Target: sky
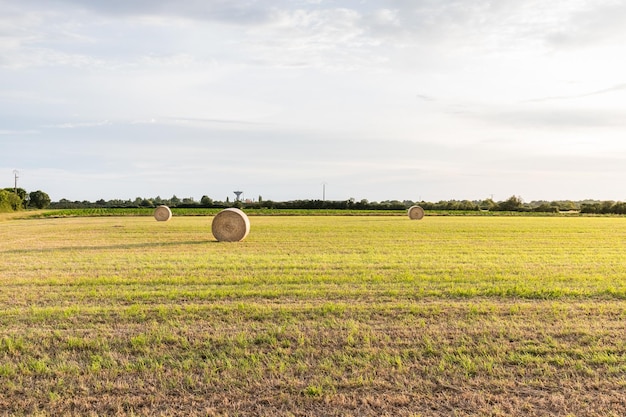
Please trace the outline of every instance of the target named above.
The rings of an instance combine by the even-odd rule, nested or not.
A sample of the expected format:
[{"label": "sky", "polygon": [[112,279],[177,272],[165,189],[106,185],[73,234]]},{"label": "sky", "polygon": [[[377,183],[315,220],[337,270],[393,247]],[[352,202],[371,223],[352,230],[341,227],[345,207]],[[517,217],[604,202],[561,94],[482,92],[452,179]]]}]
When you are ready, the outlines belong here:
[{"label": "sky", "polygon": [[91,0],[0,0],[0,187],[14,187],[16,169],[18,186],[29,192],[43,190],[54,200],[134,199],[138,197],[235,199],[233,191],[243,191],[243,199],[282,201],[308,199],[384,201],[505,200],[514,195],[525,200],[626,200],[626,2],[619,0],[273,0]]}]

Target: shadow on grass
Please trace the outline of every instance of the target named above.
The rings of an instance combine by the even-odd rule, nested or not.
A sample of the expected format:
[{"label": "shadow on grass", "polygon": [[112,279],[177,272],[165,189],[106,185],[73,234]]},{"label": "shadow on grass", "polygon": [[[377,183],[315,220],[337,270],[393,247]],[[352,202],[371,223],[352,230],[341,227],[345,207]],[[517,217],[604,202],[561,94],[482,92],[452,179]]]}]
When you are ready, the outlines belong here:
[{"label": "shadow on grass", "polygon": [[[97,251],[134,249],[181,246],[216,244],[229,244],[229,242],[220,242],[216,240],[205,240],[201,241],[187,241],[165,242],[124,243],[120,244],[87,246],[73,246],[51,247],[39,248],[19,249],[11,248],[0,251],[3,254],[23,254],[42,253],[65,252]],[[241,242],[233,242],[237,243]]]}]

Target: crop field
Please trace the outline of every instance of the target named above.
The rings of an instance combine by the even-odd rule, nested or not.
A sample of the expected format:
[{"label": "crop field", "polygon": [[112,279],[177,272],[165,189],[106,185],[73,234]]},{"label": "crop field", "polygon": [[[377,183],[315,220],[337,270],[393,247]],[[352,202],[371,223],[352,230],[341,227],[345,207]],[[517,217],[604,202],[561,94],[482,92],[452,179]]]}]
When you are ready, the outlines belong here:
[{"label": "crop field", "polygon": [[238,243],[216,242],[211,233],[211,216],[175,216],[168,222],[158,222],[150,216],[7,218],[0,222],[0,415],[377,416],[626,416],[626,217],[475,217],[429,216],[416,222],[405,216],[252,216],[249,237]]}]

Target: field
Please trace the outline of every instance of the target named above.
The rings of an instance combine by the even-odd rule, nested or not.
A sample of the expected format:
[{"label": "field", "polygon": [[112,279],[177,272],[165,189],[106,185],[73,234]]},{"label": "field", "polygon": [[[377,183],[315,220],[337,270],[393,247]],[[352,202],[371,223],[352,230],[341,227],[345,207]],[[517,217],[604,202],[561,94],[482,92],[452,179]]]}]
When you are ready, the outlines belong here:
[{"label": "field", "polygon": [[157,222],[149,216],[6,219],[0,222],[0,415],[193,415],[460,416],[626,416],[626,217],[430,217],[412,222],[405,216],[252,216],[250,235],[241,243],[216,243],[211,234],[211,216],[175,216],[170,222]]}]

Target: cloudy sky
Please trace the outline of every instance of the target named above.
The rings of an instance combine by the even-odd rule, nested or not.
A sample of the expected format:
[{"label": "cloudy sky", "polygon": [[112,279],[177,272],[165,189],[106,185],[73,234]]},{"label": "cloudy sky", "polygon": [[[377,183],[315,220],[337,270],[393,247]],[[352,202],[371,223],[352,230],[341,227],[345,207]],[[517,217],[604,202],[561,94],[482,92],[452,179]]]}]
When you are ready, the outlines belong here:
[{"label": "cloudy sky", "polygon": [[244,198],[271,200],[322,199],[324,187],[327,199],[410,200],[493,199],[500,202],[515,194],[526,201],[569,199],[626,200],[626,2],[619,0],[179,0],[0,0],[0,187],[13,187],[15,168],[19,171],[18,185],[28,191],[43,190],[55,201],[154,197],[233,198],[235,189],[244,191]]}]

